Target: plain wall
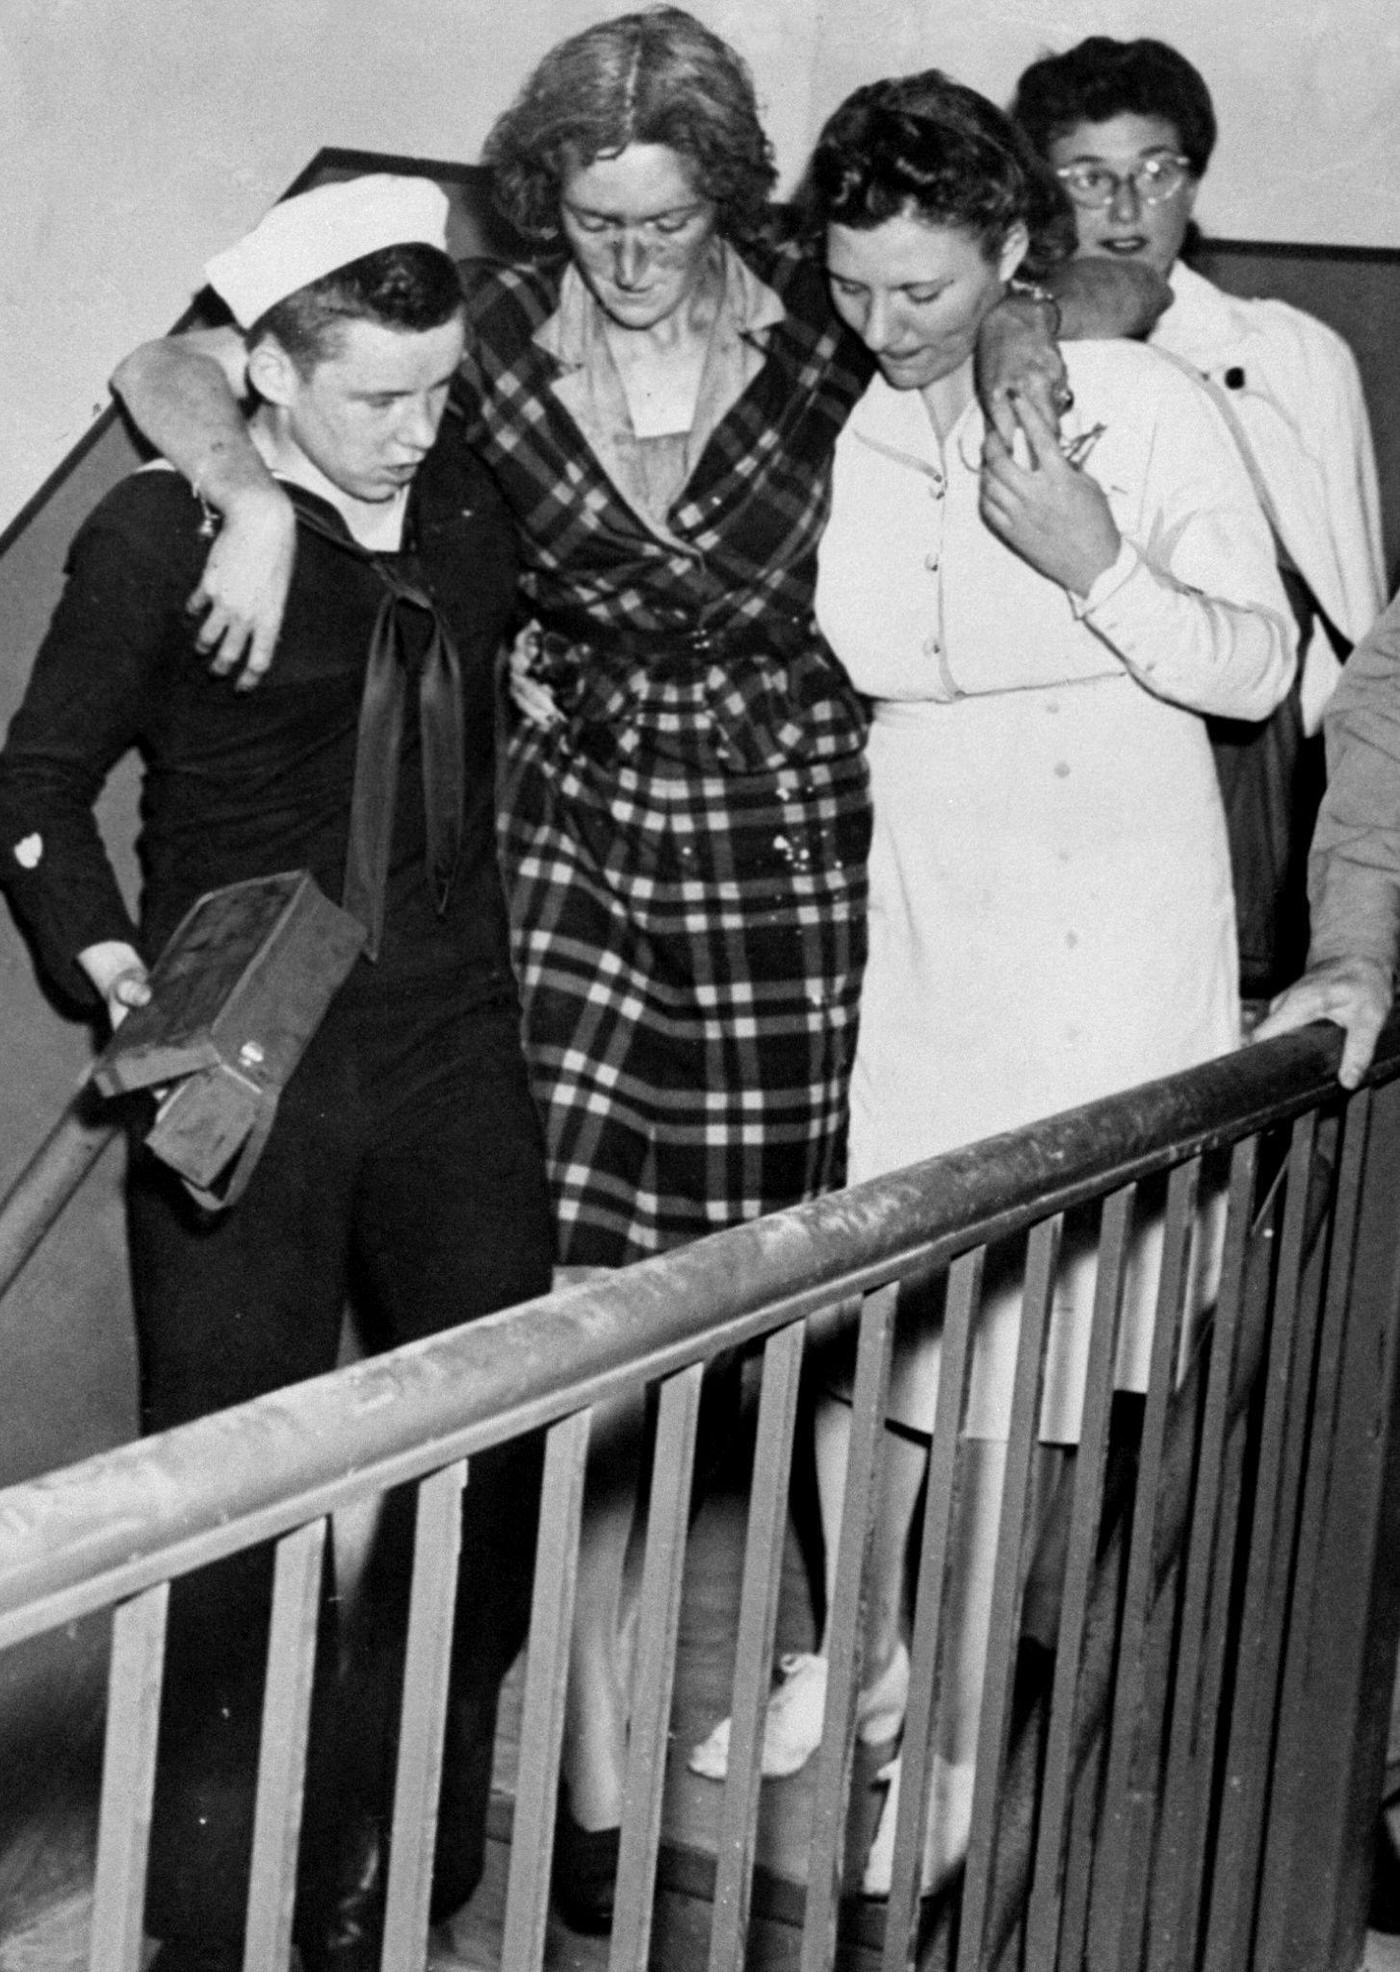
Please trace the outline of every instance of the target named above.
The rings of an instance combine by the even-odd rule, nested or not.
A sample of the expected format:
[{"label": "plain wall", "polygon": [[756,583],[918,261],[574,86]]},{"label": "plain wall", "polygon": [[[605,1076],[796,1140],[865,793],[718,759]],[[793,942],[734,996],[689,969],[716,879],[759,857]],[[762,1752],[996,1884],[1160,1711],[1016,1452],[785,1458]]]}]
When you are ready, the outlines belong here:
[{"label": "plain wall", "polygon": [[[472,161],[493,117],[545,46],[618,8],[592,0],[184,0],[0,0],[0,399],[5,405],[5,444],[0,447],[0,528],[6,524],[94,419],[118,357],[180,315],[206,258],[244,230],[325,145]],[[1390,0],[1180,0],[1168,13],[1141,0],[1009,0],[957,5],[951,0],[694,0],[694,10],[750,58],[786,183],[799,171],[819,121],[853,85],[877,75],[936,63],[1001,100],[1028,59],[1094,31],[1167,34],[1204,71],[1218,100],[1223,139],[1199,208],[1205,228],[1233,238],[1400,246],[1400,9]]]}]

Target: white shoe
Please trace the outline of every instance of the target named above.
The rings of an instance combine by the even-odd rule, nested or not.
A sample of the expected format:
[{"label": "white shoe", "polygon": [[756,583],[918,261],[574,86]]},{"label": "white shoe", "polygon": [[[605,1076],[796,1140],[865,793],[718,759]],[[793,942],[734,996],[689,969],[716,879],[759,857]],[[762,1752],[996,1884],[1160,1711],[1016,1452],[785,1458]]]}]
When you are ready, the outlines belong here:
[{"label": "white shoe", "polygon": [[[828,1670],[826,1657],[811,1653],[791,1653],[780,1658],[782,1681],[769,1697],[765,1712],[761,1761],[762,1777],[786,1777],[798,1772],[821,1743]],[[909,1657],[903,1642],[874,1684],[857,1695],[856,1733],[865,1745],[882,1745],[894,1739],[902,1726],[908,1695]],[[692,1751],[687,1762],[692,1772],[719,1781],[727,1777],[731,1721],[725,1718]]]},{"label": "white shoe", "polygon": [[[929,1816],[921,1879],[921,1895],[930,1896],[964,1863],[969,1843],[975,1770],[974,1761],[952,1763],[935,1754],[932,1764]],[[864,1872],[861,1894],[873,1898],[888,1898],[891,1889],[900,1788],[901,1761],[898,1756],[879,1771],[877,1779],[889,1784]]]}]

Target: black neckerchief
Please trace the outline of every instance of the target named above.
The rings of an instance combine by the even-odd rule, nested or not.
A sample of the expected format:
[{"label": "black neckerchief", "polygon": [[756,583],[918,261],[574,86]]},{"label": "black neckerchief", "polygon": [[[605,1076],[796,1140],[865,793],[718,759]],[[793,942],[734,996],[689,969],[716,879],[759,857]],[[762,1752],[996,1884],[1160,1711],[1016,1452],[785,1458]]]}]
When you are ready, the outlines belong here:
[{"label": "black neckerchief", "polygon": [[[464,802],[464,719],[460,654],[446,619],[426,584],[416,577],[417,555],[384,556],[355,542],[338,515],[332,521],[318,499],[289,484],[299,524],[369,565],[385,588],[372,630],[359,719],[342,903],[367,929],[366,957],[377,959],[382,936],[409,668],[417,672],[427,847],[426,869],[438,914],[446,911],[459,856]],[[430,634],[421,659],[411,667],[403,636],[403,611],[410,608],[428,613]]]}]

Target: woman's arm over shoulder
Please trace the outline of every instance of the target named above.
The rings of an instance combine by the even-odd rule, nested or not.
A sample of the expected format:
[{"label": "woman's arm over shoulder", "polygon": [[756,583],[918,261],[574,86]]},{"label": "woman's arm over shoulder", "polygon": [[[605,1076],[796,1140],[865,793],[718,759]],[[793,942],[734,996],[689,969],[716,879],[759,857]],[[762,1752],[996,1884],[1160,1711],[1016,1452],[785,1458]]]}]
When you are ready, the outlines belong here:
[{"label": "woman's arm over shoulder", "polygon": [[122,361],[112,383],[141,432],[224,518],[200,582],[190,597],[191,610],[203,615],[198,648],[214,655],[214,670],[225,674],[242,664],[241,684],[254,684],[270,665],[280,627],[295,553],[295,521],[290,502],[270,475],[249,438],[238,398],[246,382],[243,340],[229,328],[147,343]]},{"label": "woman's arm over shoulder", "polygon": [[1145,338],[1173,298],[1167,281],[1149,267],[1136,262],[1110,260],[1100,255],[1062,260],[1047,271],[1044,283],[1054,297],[1060,314],[1061,340]]},{"label": "woman's arm over shoulder", "polygon": [[1039,415],[1054,428],[1067,405],[1066,373],[1060,343],[1085,339],[1146,336],[1171,299],[1171,289],[1159,275],[1134,263],[1115,263],[1099,258],[1058,262],[1039,284],[1010,289],[981,325],[976,355],[978,396],[988,419],[1009,449],[1014,447],[1017,429],[1015,398],[1029,398]]},{"label": "woman's arm over shoulder", "polygon": [[246,389],[246,354],[242,338],[229,327],[152,340],[124,357],[112,377],[112,387],[145,439],[222,510],[226,473],[232,472],[236,494],[239,474],[268,476],[249,439],[240,404]]}]

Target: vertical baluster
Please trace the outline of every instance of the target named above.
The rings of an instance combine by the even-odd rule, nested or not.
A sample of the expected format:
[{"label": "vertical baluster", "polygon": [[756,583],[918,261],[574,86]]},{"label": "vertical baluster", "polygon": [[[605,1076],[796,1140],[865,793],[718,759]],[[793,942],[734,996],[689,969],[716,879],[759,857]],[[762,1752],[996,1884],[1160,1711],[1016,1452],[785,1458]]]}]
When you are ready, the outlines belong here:
[{"label": "vertical baluster", "polygon": [[1386,1563],[1397,1510],[1394,1425],[1400,1249],[1393,1192],[1397,1158],[1397,1085],[1363,1091],[1347,1103],[1313,1405],[1314,1433],[1308,1456],[1279,1715],[1279,1731],[1253,1962],[1269,1972],[1302,1964],[1354,1964],[1360,1958],[1369,1834],[1380,1790],[1381,1746],[1395,1651],[1394,1568]]},{"label": "vertical baluster", "polygon": [[529,1638],[501,1964],[517,1972],[538,1972],[544,1961],[554,1836],[554,1817],[577,1577],[579,1531],[591,1414],[587,1409],[565,1419],[548,1432]]},{"label": "vertical baluster", "polygon": [[853,1749],[855,1708],[864,1623],[864,1582],[876,1506],[880,1442],[887,1399],[897,1286],[889,1285],[866,1296],[857,1351],[850,1438],[834,1588],[828,1619],[830,1646],[822,1744],[817,1755],[817,1783],[813,1806],[800,1964],[803,1972],[826,1972],[835,1948]]},{"label": "vertical baluster", "polygon": [[1094,1865],[1109,1755],[1107,1714],[1097,1721],[1097,1729],[1073,1789],[1057,1957],[1046,1964],[1076,1969],[1088,1965],[1088,1938]]},{"label": "vertical baluster", "polygon": [[[1217,1761],[1217,1732],[1239,1526],[1246,1419],[1232,1416],[1241,1329],[1259,1326],[1269,1283],[1265,1269],[1248,1267],[1251,1214],[1259,1165],[1257,1137],[1236,1143],[1232,1156],[1224,1258],[1212,1340],[1207,1391],[1185,1565],[1185,1579],[1154,1885],[1149,1961],[1152,1972],[1194,1968],[1204,1880],[1206,1827]],[[1256,1305],[1246,1311],[1247,1292]]]},{"label": "vertical baluster", "polygon": [[989,1924],[996,1866],[996,1845],[1020,1624],[1021,1594],[1027,1555],[1034,1454],[1038,1439],[1050,1310],[1059,1261],[1063,1219],[1058,1215],[1035,1226],[1030,1235],[1020,1321],[1012,1406],[1001,1500],[986,1671],[978,1730],[972,1825],[964,1883],[958,1947],[959,1966],[970,1972],[986,1962],[990,1946]]},{"label": "vertical baluster", "polygon": [[[1327,1488],[1317,1479],[1330,1465],[1352,1277],[1371,1100],[1365,1088],[1347,1105],[1311,1408],[1311,1438],[1298,1535],[1291,1606],[1306,1631],[1306,1612],[1315,1606],[1322,1569],[1321,1551]],[[1294,1630],[1286,1640],[1275,1771],[1275,1809],[1265,1835],[1264,1888],[1257,1917],[1256,1960],[1263,1967],[1288,1963],[1287,1892],[1295,1868],[1305,1860],[1296,1853],[1308,1836],[1308,1804],[1299,1798],[1298,1777],[1304,1770],[1308,1733],[1306,1702],[1310,1666]]]},{"label": "vertical baluster", "polygon": [[1087,1963],[1088,1933],[1111,1746],[1111,1719],[1118,1667],[1120,1614],[1125,1602],[1133,1515],[1136,1497],[1137,1445],[1116,1482],[1121,1495],[1105,1503],[1114,1516],[1095,1562],[1087,1624],[1079,1708],[1084,1724],[1077,1737],[1076,1757],[1082,1761],[1073,1786],[1057,1964],[1076,1969]]},{"label": "vertical baluster", "polygon": [[980,1247],[956,1259],[949,1271],[933,1436],[931,1441],[911,1652],[911,1673],[901,1756],[901,1801],[896,1823],[895,1858],[881,1963],[883,1972],[899,1972],[909,1964],[919,1917],[923,1824],[929,1773],[928,1751],[941,1710],[946,1659],[944,1621],[955,1564],[954,1520],[960,1503],[961,1433],[972,1373],[975,1323],[980,1305],[986,1250]]},{"label": "vertical baluster", "polygon": [[244,1952],[244,1972],[277,1972],[288,1963],[296,1886],[296,1866],[302,1811],[321,1577],[327,1522],[319,1519],[278,1540],[259,1758],[255,1823]]},{"label": "vertical baluster", "polygon": [[390,1865],[382,1962],[387,1972],[405,1972],[424,1966],[437,1819],[461,1535],[462,1485],[471,1483],[466,1461],[459,1461],[418,1482],[414,1556],[390,1850]]},{"label": "vertical baluster", "polygon": [[142,1954],[142,1923],[170,1583],[163,1582],[118,1606],[114,1613],[90,1952],[90,1972],[138,1972]]},{"label": "vertical baluster", "polygon": [[1103,1513],[1114,1380],[1128,1250],[1132,1232],[1135,1188],[1130,1186],[1109,1196],[1103,1207],[1089,1357],[1090,1368],[1073,1483],[1073,1502],[1065,1568],[1045,1762],[1045,1774],[1027,1940],[1027,1964],[1047,1968],[1054,1964],[1059,1942],[1074,1786],[1080,1760],[1080,1695],[1090,1598]]},{"label": "vertical baluster", "polygon": [[648,1963],[667,1745],[703,1363],[695,1363],[667,1378],[662,1384],[650,1491],[642,1578],[637,1665],[630,1725],[622,1837],[610,1964],[614,1972],[632,1972]]},{"label": "vertical baluster", "polygon": [[806,1324],[798,1321],[770,1335],[765,1346],[739,1616],[731,1715],[730,1755],[718,1841],[714,1910],[709,1957],[710,1972],[730,1972],[744,1963],[759,1799],[761,1741],[779,1603],[793,1442]]},{"label": "vertical baluster", "polygon": [[[1292,1131],[1263,1398],[1250,1559],[1238,1635],[1239,1662],[1212,1877],[1204,1961],[1205,1972],[1230,1972],[1249,1961],[1258,1871],[1268,1808],[1282,1647],[1308,1429],[1308,1399],[1320,1298],[1303,1290],[1303,1250],[1317,1132],[1315,1111],[1297,1120]],[[1276,1211],[1263,1231],[1272,1236]]]},{"label": "vertical baluster", "polygon": [[1160,1684],[1161,1622],[1154,1616],[1158,1606],[1157,1543],[1163,1508],[1164,1455],[1186,1306],[1200,1161],[1192,1157],[1171,1172],[1130,1552],[1104,1797],[1095,1862],[1086,1962],[1090,1972],[1118,1972],[1139,1962],[1146,1893],[1143,1854],[1155,1819],[1156,1743],[1161,1718],[1153,1716],[1154,1685]]}]

